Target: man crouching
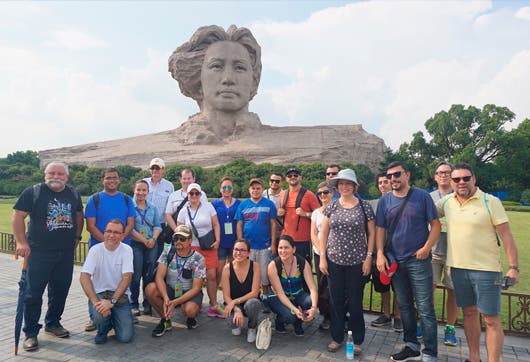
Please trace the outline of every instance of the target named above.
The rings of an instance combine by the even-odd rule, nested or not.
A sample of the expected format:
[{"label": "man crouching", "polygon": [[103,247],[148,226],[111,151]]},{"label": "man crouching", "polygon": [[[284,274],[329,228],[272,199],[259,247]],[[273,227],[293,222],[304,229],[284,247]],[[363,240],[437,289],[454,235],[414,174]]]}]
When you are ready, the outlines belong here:
[{"label": "man crouching", "polygon": [[130,293],[129,288],[133,272],[133,253],[131,247],[121,242],[124,237],[124,226],[121,220],[112,218],[106,226],[104,232],[104,242],[93,246],[89,251],[81,272],[80,281],[82,287],[89,300],[89,312],[98,332],[95,338],[95,344],[102,344],[107,342],[107,334],[113,328],[115,329],[116,339],[120,342],[126,343],[131,341],[134,335],[133,319],[128,297]]},{"label": "man crouching", "polygon": [[199,312],[203,297],[202,287],[206,273],[206,266],[204,257],[199,253],[191,249],[192,232],[189,226],[179,225],[174,233],[172,247],[166,246],[158,260],[158,266],[155,281],[147,285],[146,292],[149,302],[161,317],[160,323],[155,328],[152,333],[152,337],[161,337],[171,329],[171,318],[175,309],[180,306],[182,312],[187,319],[186,324],[188,329],[194,329],[198,326],[196,317]]}]

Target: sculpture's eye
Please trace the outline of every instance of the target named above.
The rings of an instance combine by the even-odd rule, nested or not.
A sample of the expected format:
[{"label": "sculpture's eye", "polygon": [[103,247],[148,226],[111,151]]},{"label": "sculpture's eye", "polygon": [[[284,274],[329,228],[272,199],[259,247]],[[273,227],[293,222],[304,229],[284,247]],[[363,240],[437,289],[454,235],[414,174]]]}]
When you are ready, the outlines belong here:
[{"label": "sculpture's eye", "polygon": [[215,71],[218,71],[223,69],[223,66],[221,62],[215,61],[217,62],[213,62],[208,65],[208,68]]}]

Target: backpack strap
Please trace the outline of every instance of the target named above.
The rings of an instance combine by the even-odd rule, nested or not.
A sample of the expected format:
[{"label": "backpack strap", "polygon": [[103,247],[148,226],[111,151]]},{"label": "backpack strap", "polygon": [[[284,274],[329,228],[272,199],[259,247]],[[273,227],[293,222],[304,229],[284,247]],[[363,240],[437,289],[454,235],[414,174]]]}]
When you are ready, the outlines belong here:
[{"label": "backpack strap", "polygon": [[173,246],[172,245],[168,253],[167,258],[167,262],[168,268],[171,261],[175,255],[176,253],[176,248]]},{"label": "backpack strap", "polygon": [[37,201],[40,195],[41,187],[42,187],[42,183],[40,183],[32,186],[33,196],[32,206],[32,210],[34,209]]},{"label": "backpack strap", "polygon": [[[299,208],[301,204],[303,198],[307,190],[308,189],[302,186],[299,192],[295,201],[295,209]],[[298,231],[299,227],[300,219],[301,221],[301,216],[298,216],[297,220],[296,231]]]},{"label": "backpack strap", "polygon": [[[100,192],[97,192],[91,195],[96,209],[98,208],[101,200]],[[119,193],[122,194],[125,204],[128,210],[129,206],[129,199],[128,195],[122,192]]]},{"label": "backpack strap", "polygon": [[[483,199],[484,203],[489,215],[490,219],[492,222],[493,225],[492,215],[489,206],[489,201],[487,197],[487,193],[485,192],[484,191],[484,195]],[[495,234],[497,242],[497,244],[500,248],[500,240],[497,232],[495,229]]]}]

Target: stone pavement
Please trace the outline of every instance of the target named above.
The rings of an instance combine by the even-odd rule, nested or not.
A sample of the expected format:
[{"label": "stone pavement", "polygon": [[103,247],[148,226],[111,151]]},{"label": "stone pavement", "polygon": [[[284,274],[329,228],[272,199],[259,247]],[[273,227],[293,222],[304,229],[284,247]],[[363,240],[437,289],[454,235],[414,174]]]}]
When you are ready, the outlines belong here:
[{"label": "stone pavement", "polygon": [[[301,338],[295,337],[288,325],[289,334],[281,335],[273,333],[270,349],[266,351],[257,350],[254,344],[246,343],[246,332],[238,337],[232,336],[229,328],[224,320],[207,317],[204,311],[198,317],[199,327],[194,330],[187,330],[183,316],[177,311],[173,320],[173,330],[160,338],[151,338],[151,332],[159,320],[148,316],[141,316],[135,328],[136,335],[132,343],[126,344],[118,343],[112,336],[107,344],[97,346],[93,343],[95,332],[84,332],[83,328],[88,319],[87,300],[79,284],[80,267],[75,267],[75,273],[62,322],[71,334],[70,338],[60,339],[50,336],[42,330],[39,336],[40,349],[35,352],[25,352],[22,348],[23,332],[19,346],[19,354],[15,359],[13,330],[22,260],[15,261],[11,255],[0,254],[0,327],[0,361],[16,360],[69,361],[159,361],[164,360],[199,361],[309,361],[332,361],[345,360],[345,354],[343,349],[334,354],[326,351],[327,344],[330,340],[329,333],[318,330],[320,318],[304,325],[305,336]],[[369,323],[376,316],[364,315],[368,326],[361,361],[387,361],[391,353],[399,351],[402,347],[402,335],[389,329],[369,327]],[[530,361],[529,339],[506,337],[502,361]],[[463,331],[458,329],[459,342],[457,347],[446,347],[439,339],[439,361],[463,361],[467,356],[467,348]],[[486,352],[483,346],[482,359],[486,360]],[[439,336],[443,336],[443,329],[439,327]],[[48,301],[45,295],[44,304]]]}]

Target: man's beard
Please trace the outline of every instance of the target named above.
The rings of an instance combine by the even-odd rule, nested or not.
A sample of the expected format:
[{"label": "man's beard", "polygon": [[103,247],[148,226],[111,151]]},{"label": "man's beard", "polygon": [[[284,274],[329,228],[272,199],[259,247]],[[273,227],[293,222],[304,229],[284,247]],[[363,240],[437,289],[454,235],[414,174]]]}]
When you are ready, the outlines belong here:
[{"label": "man's beard", "polygon": [[55,190],[61,189],[65,186],[65,182],[59,179],[50,179],[45,181],[46,184],[50,189]]}]

